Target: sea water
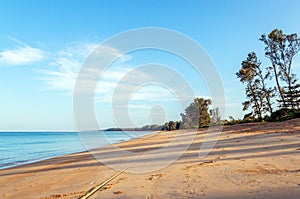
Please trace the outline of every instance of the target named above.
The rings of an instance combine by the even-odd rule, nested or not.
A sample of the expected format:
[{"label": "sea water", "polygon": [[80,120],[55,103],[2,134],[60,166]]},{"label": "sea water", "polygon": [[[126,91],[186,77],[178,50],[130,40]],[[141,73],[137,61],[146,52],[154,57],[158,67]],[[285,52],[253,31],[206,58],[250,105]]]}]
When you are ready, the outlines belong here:
[{"label": "sea water", "polygon": [[85,151],[91,148],[94,148],[129,140],[135,138],[148,134],[149,132],[143,132],[137,131],[133,132],[113,131],[91,131],[87,132],[82,132],[78,134],[77,132],[0,132],[0,169],[12,167],[54,157],[72,153]]}]

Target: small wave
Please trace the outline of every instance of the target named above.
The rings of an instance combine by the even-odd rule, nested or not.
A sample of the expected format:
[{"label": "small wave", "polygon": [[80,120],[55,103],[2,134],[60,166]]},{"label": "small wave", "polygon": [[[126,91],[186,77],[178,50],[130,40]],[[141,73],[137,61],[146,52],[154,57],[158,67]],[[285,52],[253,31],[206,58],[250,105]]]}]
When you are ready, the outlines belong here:
[{"label": "small wave", "polygon": [[[6,157],[4,158],[0,158],[0,162],[1,162],[4,160],[13,159],[10,157]],[[1,166],[1,163],[0,164]]]},{"label": "small wave", "polygon": [[24,164],[25,163],[30,162],[27,160],[22,160],[13,162],[5,163],[0,164],[0,169],[7,168],[15,166]]},{"label": "small wave", "polygon": [[54,142],[46,141],[41,141],[39,142],[29,142],[23,143],[19,143],[19,145],[29,145],[42,144],[49,144]]}]

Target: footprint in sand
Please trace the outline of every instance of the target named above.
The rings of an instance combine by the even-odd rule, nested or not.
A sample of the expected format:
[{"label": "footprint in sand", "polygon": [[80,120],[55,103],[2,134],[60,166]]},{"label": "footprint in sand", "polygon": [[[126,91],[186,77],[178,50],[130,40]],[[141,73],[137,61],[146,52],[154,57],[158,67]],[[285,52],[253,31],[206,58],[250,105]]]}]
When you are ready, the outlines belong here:
[{"label": "footprint in sand", "polygon": [[154,180],[159,180],[162,176],[163,178],[164,174],[153,174],[155,175],[151,175],[147,180],[153,181]]},{"label": "footprint in sand", "polygon": [[153,199],[154,197],[152,193],[150,196],[146,197],[146,199]]}]

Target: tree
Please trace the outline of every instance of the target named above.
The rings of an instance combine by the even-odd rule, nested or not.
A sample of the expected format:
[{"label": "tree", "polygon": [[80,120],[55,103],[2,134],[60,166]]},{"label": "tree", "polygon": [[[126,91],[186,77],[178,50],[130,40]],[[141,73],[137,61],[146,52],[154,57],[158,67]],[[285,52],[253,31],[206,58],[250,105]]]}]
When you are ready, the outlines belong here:
[{"label": "tree", "polygon": [[219,108],[215,108],[210,110],[211,122],[213,124],[217,124],[217,125],[221,123],[221,115],[219,111]]},{"label": "tree", "polygon": [[182,113],[180,115],[182,119],[181,118],[182,124],[182,126],[180,127],[185,128],[189,128],[190,127],[188,123],[188,119],[186,114]]},{"label": "tree", "polygon": [[163,130],[171,131],[180,129],[181,122],[179,121],[168,121],[170,122],[166,122],[163,127]]},{"label": "tree", "polygon": [[[265,101],[265,104],[263,104],[263,111],[265,112],[269,112],[271,115],[273,112],[272,103],[273,105],[272,98],[276,96],[275,95],[274,93],[276,89],[277,88],[267,87],[266,80],[270,78],[270,74],[271,74],[269,70],[266,70],[266,74],[264,76],[263,72],[260,67],[261,66],[261,62],[259,61],[257,61],[257,67],[255,68],[256,70],[257,79],[255,80],[256,84],[259,84],[260,93],[262,93],[259,96],[263,97]],[[257,60],[256,54],[253,51],[253,55],[256,59]]]},{"label": "tree", "polygon": [[195,98],[194,101],[185,109],[185,113],[183,113],[181,114],[182,120],[184,127],[188,128],[198,126],[199,120],[199,107],[198,103]]},{"label": "tree", "polygon": [[[277,100],[281,103],[281,107],[288,108],[292,108],[299,107],[299,103],[298,101],[299,95],[296,93],[299,93],[299,87],[296,82],[297,80],[296,75],[292,73],[292,62],[295,56],[300,50],[300,40],[296,33],[288,35],[284,34],[282,30],[274,29],[267,37],[264,33],[261,37],[260,40],[264,42],[265,46],[265,53],[266,57],[270,59],[272,66],[268,69],[273,72],[276,82],[278,93],[279,91],[280,100]],[[287,85],[282,87],[280,80]]]},{"label": "tree", "polygon": [[297,85],[296,80],[294,80],[289,90],[287,86],[284,87],[283,97],[287,99],[285,106],[282,105],[283,108],[290,108],[295,109],[295,108],[299,109],[300,101],[300,84],[298,84]]},{"label": "tree", "polygon": [[[254,116],[258,116],[258,118],[262,118],[262,114],[269,112],[271,115],[273,111],[272,104],[273,104],[272,99],[274,97],[274,93],[275,89],[267,86],[266,80],[270,78],[270,74],[269,70],[265,70],[268,72],[264,74],[261,68],[261,63],[258,59],[255,52],[250,52],[244,62],[243,60],[241,68],[236,74],[242,83],[247,84],[245,89],[246,93],[247,101],[243,102],[243,111],[247,110],[251,106],[254,111]],[[251,118],[249,114],[248,118]]]},{"label": "tree", "polygon": [[263,95],[259,87],[260,81],[260,80],[255,78],[257,78],[257,68],[261,67],[260,66],[260,62],[257,59],[255,52],[249,53],[246,60],[242,62],[242,66],[240,70],[236,73],[236,75],[240,80],[242,83],[246,84],[246,89],[245,87],[246,95],[246,96],[248,100],[242,103],[243,105],[243,111],[247,110],[250,106],[253,108],[255,115],[257,115],[259,119],[260,118],[262,117],[263,105],[264,107]]},{"label": "tree", "polygon": [[212,103],[210,99],[198,98],[196,98],[197,104],[198,102],[199,112],[199,121],[198,128],[205,127],[203,126],[208,126],[210,123],[210,119],[209,110],[208,112],[209,108],[209,104],[210,106],[211,104]]},{"label": "tree", "polygon": [[208,126],[210,122],[210,116],[208,110],[210,103],[211,105],[211,100],[207,99],[200,98],[196,98],[185,110],[185,111],[186,112],[181,114],[183,126],[187,128],[198,126],[196,127],[200,128],[206,126]]}]

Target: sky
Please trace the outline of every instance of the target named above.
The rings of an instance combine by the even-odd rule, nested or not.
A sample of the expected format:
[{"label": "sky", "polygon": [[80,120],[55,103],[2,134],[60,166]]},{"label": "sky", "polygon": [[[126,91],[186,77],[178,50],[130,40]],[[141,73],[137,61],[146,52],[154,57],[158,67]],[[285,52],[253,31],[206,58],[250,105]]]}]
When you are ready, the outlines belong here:
[{"label": "sky", "polygon": [[[296,0],[282,1],[267,0],[263,1],[240,1],[236,0],[220,1],[206,1],[198,0],[192,1],[166,0],[162,1],[138,0],[67,1],[52,0],[32,1],[12,1],[0,1],[0,88],[1,92],[0,103],[0,131],[68,131],[76,130],[76,123],[74,119],[73,99],[74,86],[78,73],[88,57],[102,42],[122,32],[137,28],[152,27],[167,28],[183,34],[197,42],[208,54],[214,63],[223,81],[226,101],[225,110],[222,114],[223,118],[233,117],[242,118],[244,114],[241,103],[244,99],[244,86],[236,79],[235,75],[249,52],[255,51],[262,62],[262,66],[267,66],[271,63],[264,57],[264,45],[259,39],[262,34],[267,34],[276,28],[282,29],[285,33],[300,33],[299,21],[300,17],[300,2]],[[113,114],[113,94],[118,83],[126,74],[142,65],[153,63],[167,65],[188,82],[197,97],[210,97],[210,93],[204,78],[196,74],[192,66],[181,58],[170,53],[157,50],[145,49],[123,55],[106,70],[101,79],[95,92],[94,105],[96,118],[102,128],[118,126],[118,116]],[[179,115],[190,102],[186,101],[182,105],[178,101],[178,97],[163,85],[153,84],[151,85],[142,85],[131,94],[127,107],[123,110],[128,112],[134,126],[158,123],[170,120],[180,120]],[[293,70],[300,77],[300,59],[298,54],[294,61]],[[155,71],[162,80],[168,75]],[[107,49],[115,53],[115,49]],[[132,123],[127,125],[132,128]]]}]

